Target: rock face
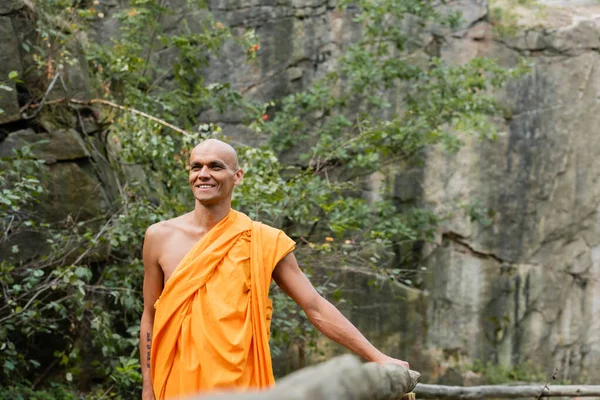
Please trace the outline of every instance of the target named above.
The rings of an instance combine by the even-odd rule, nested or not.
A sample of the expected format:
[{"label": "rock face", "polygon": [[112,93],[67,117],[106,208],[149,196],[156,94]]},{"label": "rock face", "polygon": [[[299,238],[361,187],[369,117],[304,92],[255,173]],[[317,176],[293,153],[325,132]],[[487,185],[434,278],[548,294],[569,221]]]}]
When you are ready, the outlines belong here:
[{"label": "rock face", "polygon": [[4,111],[0,116],[0,123],[13,121],[19,119],[19,107],[16,88],[15,84],[7,81],[10,72],[15,71],[22,74],[22,67],[20,61],[20,55],[18,37],[14,30],[11,18],[0,14],[0,36],[3,40],[0,41],[0,82],[5,82],[5,84],[11,88],[11,91],[2,90],[0,93],[0,108]]},{"label": "rock face", "polygon": [[[557,368],[559,378],[579,382],[597,382],[600,369],[600,299],[599,295],[600,261],[600,163],[597,156],[600,144],[595,138],[600,112],[597,94],[600,89],[599,55],[600,7],[595,3],[580,4],[575,7],[542,9],[545,20],[525,21],[550,28],[523,27],[512,36],[499,38],[493,34],[493,26],[472,9],[473,20],[462,23],[468,28],[448,36],[439,52],[448,61],[459,64],[479,55],[498,58],[504,65],[513,65],[519,57],[529,57],[534,65],[531,72],[520,81],[511,83],[501,97],[508,110],[505,120],[500,122],[505,133],[493,142],[464,137],[465,145],[454,157],[437,150],[429,152],[424,168],[418,171],[374,175],[371,190],[381,187],[381,181],[393,182],[390,189],[401,202],[411,200],[427,204],[441,212],[447,212],[460,204],[477,203],[492,221],[484,224],[459,215],[446,222],[439,233],[437,244],[426,249],[424,280],[421,293],[409,296],[406,289],[386,287],[377,293],[367,283],[376,278],[363,271],[340,271],[334,280],[345,285],[345,294],[354,303],[343,310],[374,343],[394,356],[406,357],[414,367],[424,373],[424,382],[439,381],[450,384],[467,384],[470,380],[460,371],[477,360],[496,362],[507,367],[529,362],[548,376]],[[335,346],[330,350],[334,353],[341,351]],[[394,293],[403,293],[400,301]]]},{"label": "rock face", "polygon": [[[29,101],[45,92],[49,84],[39,73],[26,44],[34,43],[35,29],[35,11],[31,3],[21,0],[7,0],[0,3],[0,82],[10,87],[13,91],[0,91],[0,146],[0,157],[7,160],[14,156],[14,151],[24,146],[30,146],[33,157],[44,160],[43,171],[39,171],[49,195],[43,202],[34,205],[36,212],[49,222],[64,223],[68,221],[89,221],[105,214],[110,207],[114,185],[114,177],[105,158],[97,151],[90,151],[102,147],[99,139],[74,129],[80,126],[93,126],[88,119],[77,120],[73,115],[54,113],[43,110],[34,118],[29,118],[35,111],[22,109]],[[83,99],[89,96],[89,79],[86,60],[81,50],[74,47],[70,50],[74,56],[71,64],[66,66],[62,72],[67,90],[66,94],[56,85],[46,99],[51,100],[66,96]],[[0,259],[14,257],[10,250],[13,245],[21,249],[19,256],[26,259],[41,252],[46,246],[45,240],[37,233],[25,231],[11,237],[0,248]],[[12,70],[18,73],[18,81],[7,79]],[[90,128],[86,133],[93,133]]]},{"label": "rock face", "polygon": [[[342,309],[377,346],[391,355],[410,359],[412,367],[423,372],[423,382],[463,383],[459,369],[479,358],[510,366],[529,360],[544,370],[559,369],[559,377],[578,382],[597,382],[600,377],[600,160],[600,141],[595,137],[600,121],[600,67],[600,6],[592,1],[567,2],[544,0],[546,6],[536,15],[519,6],[514,9],[521,27],[510,37],[497,37],[484,0],[459,0],[452,4],[463,12],[463,21],[456,32],[445,32],[439,52],[449,62],[461,64],[478,55],[498,58],[504,65],[514,65],[520,56],[528,57],[536,64],[528,75],[499,95],[508,108],[506,119],[500,122],[506,133],[493,142],[464,137],[465,145],[455,156],[432,150],[422,170],[406,173],[383,172],[376,175],[365,195],[375,199],[380,182],[393,181],[390,189],[400,201],[416,201],[443,212],[459,203],[477,203],[489,213],[490,225],[459,216],[446,222],[439,233],[438,244],[425,249],[427,270],[421,291],[387,283],[379,291],[369,284],[375,278],[364,270],[336,269],[336,278],[350,302]],[[261,39],[259,63],[246,66],[240,53],[226,47],[224,59],[214,61],[207,74],[208,81],[228,81],[246,95],[259,100],[271,100],[304,88],[335,66],[335,59],[358,34],[350,15],[336,11],[334,0],[211,0],[210,8],[216,18],[240,33],[252,27]],[[89,138],[73,130],[75,123],[58,124],[41,119],[35,131],[21,119],[19,94],[27,92],[13,85],[13,92],[0,92],[0,156],[7,156],[17,144],[46,141],[33,149],[35,155],[46,160],[55,188],[50,206],[58,220],[71,215],[94,216],[110,206],[110,173],[91,156]],[[19,43],[31,29],[23,15],[26,2],[9,0],[0,3],[0,80],[11,71],[25,72],[28,60]],[[119,32],[112,16],[123,4],[115,0],[107,0],[98,5],[107,17],[97,22],[95,38],[106,43]],[[199,121],[219,122],[226,134],[252,142],[237,115],[198,115]],[[87,71],[83,59],[68,75],[68,85],[77,97],[87,96]],[[169,5],[177,11],[161,22],[175,32],[186,14],[186,0],[168,0]],[[153,64],[169,63],[169,48],[153,54]],[[326,350],[326,354],[340,352],[336,347]]]},{"label": "rock face", "polygon": [[[358,268],[336,266],[321,268],[315,267],[311,279],[313,283],[322,284],[325,279],[338,284],[343,303],[335,303],[345,316],[356,325],[367,338],[391,356],[411,360],[411,367],[424,374],[423,383],[431,377],[430,370],[437,368],[428,357],[423,357],[427,328],[426,312],[427,294],[419,290],[402,285],[379,276],[375,276],[369,271]],[[321,335],[318,341],[318,354],[310,354],[308,358],[312,362],[323,362],[335,355],[344,353],[345,349]],[[276,376],[283,376],[298,368],[301,363],[297,354],[297,348],[292,348],[291,352],[284,355],[285,359],[275,359]],[[413,364],[418,359],[419,363]]]},{"label": "rock face", "polygon": [[20,148],[25,145],[31,146],[33,154],[36,158],[44,160],[49,164],[55,163],[58,161],[66,161],[89,157],[85,144],[77,131],[73,130],[59,130],[48,134],[44,133],[36,134],[32,129],[27,129],[11,133],[2,143],[0,149],[0,157],[11,157],[13,151]]},{"label": "rock face", "polygon": [[[24,115],[20,109],[34,98],[38,100],[48,87],[50,82],[46,82],[47,78],[38,68],[31,49],[37,38],[36,25],[36,9],[31,2],[23,0],[3,0],[0,5],[0,83],[10,87],[12,91],[0,90],[0,107],[3,111],[0,115],[0,125],[23,120]],[[56,84],[46,99],[51,100],[67,96],[84,100],[89,98],[89,76],[87,62],[81,48],[76,44],[68,44],[68,50],[74,56],[61,68],[61,74],[66,84],[67,93],[63,92],[60,84]],[[11,72],[16,72],[18,76],[18,81],[8,79]],[[0,126],[0,139],[4,138],[6,132],[4,128]]]},{"label": "rock face", "polygon": [[424,170],[422,188],[424,201],[439,209],[465,199],[476,200],[493,212],[489,227],[457,217],[444,227],[439,244],[427,258],[431,273],[427,280],[428,347],[457,351],[467,358],[491,359],[507,366],[530,361],[548,371],[558,367],[559,377],[579,382],[597,382],[600,366],[599,324],[600,230],[600,163],[597,157],[600,145],[593,137],[599,123],[600,104],[597,98],[600,82],[599,60],[600,8],[597,4],[575,10],[548,9],[548,17],[555,17],[553,29],[525,32],[499,42],[486,35],[472,42],[450,41],[446,50],[449,54],[454,46],[470,50],[471,54],[494,56],[507,60],[517,54],[530,56],[535,65],[527,77],[509,87],[504,99],[511,111],[505,122],[506,134],[493,142],[481,142],[467,139],[467,145],[453,158],[439,152],[431,152]]}]

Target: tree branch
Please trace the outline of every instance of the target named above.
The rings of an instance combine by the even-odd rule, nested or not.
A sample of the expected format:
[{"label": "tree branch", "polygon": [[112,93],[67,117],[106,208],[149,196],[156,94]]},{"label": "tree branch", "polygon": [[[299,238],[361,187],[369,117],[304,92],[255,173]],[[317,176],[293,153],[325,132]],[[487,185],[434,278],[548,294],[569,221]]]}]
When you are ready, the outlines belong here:
[{"label": "tree branch", "polygon": [[424,384],[418,384],[414,390],[418,399],[448,398],[452,399],[463,400],[497,398],[513,399],[514,398],[535,398],[539,395],[542,397],[600,397],[600,385],[566,385],[548,386],[534,385],[518,386],[500,385],[478,386],[467,387]]},{"label": "tree branch", "polygon": [[[45,105],[52,105],[66,102],[74,104],[91,106],[95,104],[99,104],[123,111],[135,114],[150,120],[186,136],[190,136],[194,137],[198,135],[180,128],[166,121],[146,113],[130,107],[123,106],[107,100],[99,99],[84,100],[63,98],[45,102],[45,96],[39,104],[31,104],[22,108],[21,111],[22,113],[27,109],[36,108],[40,109]],[[22,115],[24,119],[30,119],[36,116],[39,112],[39,110],[28,116],[29,115],[23,114]],[[56,76],[53,82],[53,84],[56,80]]]}]

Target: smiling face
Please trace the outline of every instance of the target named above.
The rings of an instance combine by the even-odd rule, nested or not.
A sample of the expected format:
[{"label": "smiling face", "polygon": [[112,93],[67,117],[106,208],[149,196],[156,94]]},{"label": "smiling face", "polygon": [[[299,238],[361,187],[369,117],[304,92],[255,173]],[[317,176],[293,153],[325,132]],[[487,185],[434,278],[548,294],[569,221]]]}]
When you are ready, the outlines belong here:
[{"label": "smiling face", "polygon": [[189,182],[194,195],[195,199],[204,205],[216,205],[227,204],[230,206],[233,188],[241,183],[244,173],[238,166],[237,155],[234,149],[229,145],[221,141],[214,139],[210,139],[201,143],[192,150],[190,158]]}]

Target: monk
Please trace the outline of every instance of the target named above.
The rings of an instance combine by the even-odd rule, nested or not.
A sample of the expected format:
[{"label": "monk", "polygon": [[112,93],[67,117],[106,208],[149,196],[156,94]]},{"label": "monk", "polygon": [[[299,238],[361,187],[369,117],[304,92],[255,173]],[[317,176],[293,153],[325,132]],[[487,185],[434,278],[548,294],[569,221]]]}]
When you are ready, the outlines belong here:
[{"label": "monk", "polygon": [[140,329],[140,353],[143,381],[142,399],[147,400],[174,398],[197,393],[224,390],[244,390],[265,388],[274,384],[269,344],[272,304],[268,296],[271,279],[303,309],[310,321],[325,335],[367,360],[381,363],[395,363],[408,367],[408,363],[387,356],[380,352],[330,303],[317,292],[300,269],[293,253],[295,243],[280,230],[252,221],[245,215],[231,209],[232,189],[242,183],[244,172],[239,166],[236,152],[229,144],[211,138],[196,146],[190,154],[189,183],[195,199],[195,210],[176,218],[154,224],[147,229],[143,246],[144,280],[143,288],[144,306]]}]

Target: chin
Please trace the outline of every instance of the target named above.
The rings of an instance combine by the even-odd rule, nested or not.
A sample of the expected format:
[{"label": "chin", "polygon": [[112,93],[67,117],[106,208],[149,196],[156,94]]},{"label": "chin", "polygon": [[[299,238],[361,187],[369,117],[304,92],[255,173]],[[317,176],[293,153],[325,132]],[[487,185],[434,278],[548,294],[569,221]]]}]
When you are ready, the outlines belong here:
[{"label": "chin", "polygon": [[205,197],[195,196],[196,201],[203,202],[210,202],[215,200],[214,198],[210,197]]},{"label": "chin", "polygon": [[218,204],[220,203],[220,199],[211,197],[210,198],[200,197],[195,197],[196,201],[197,201],[203,205],[213,205]]}]

